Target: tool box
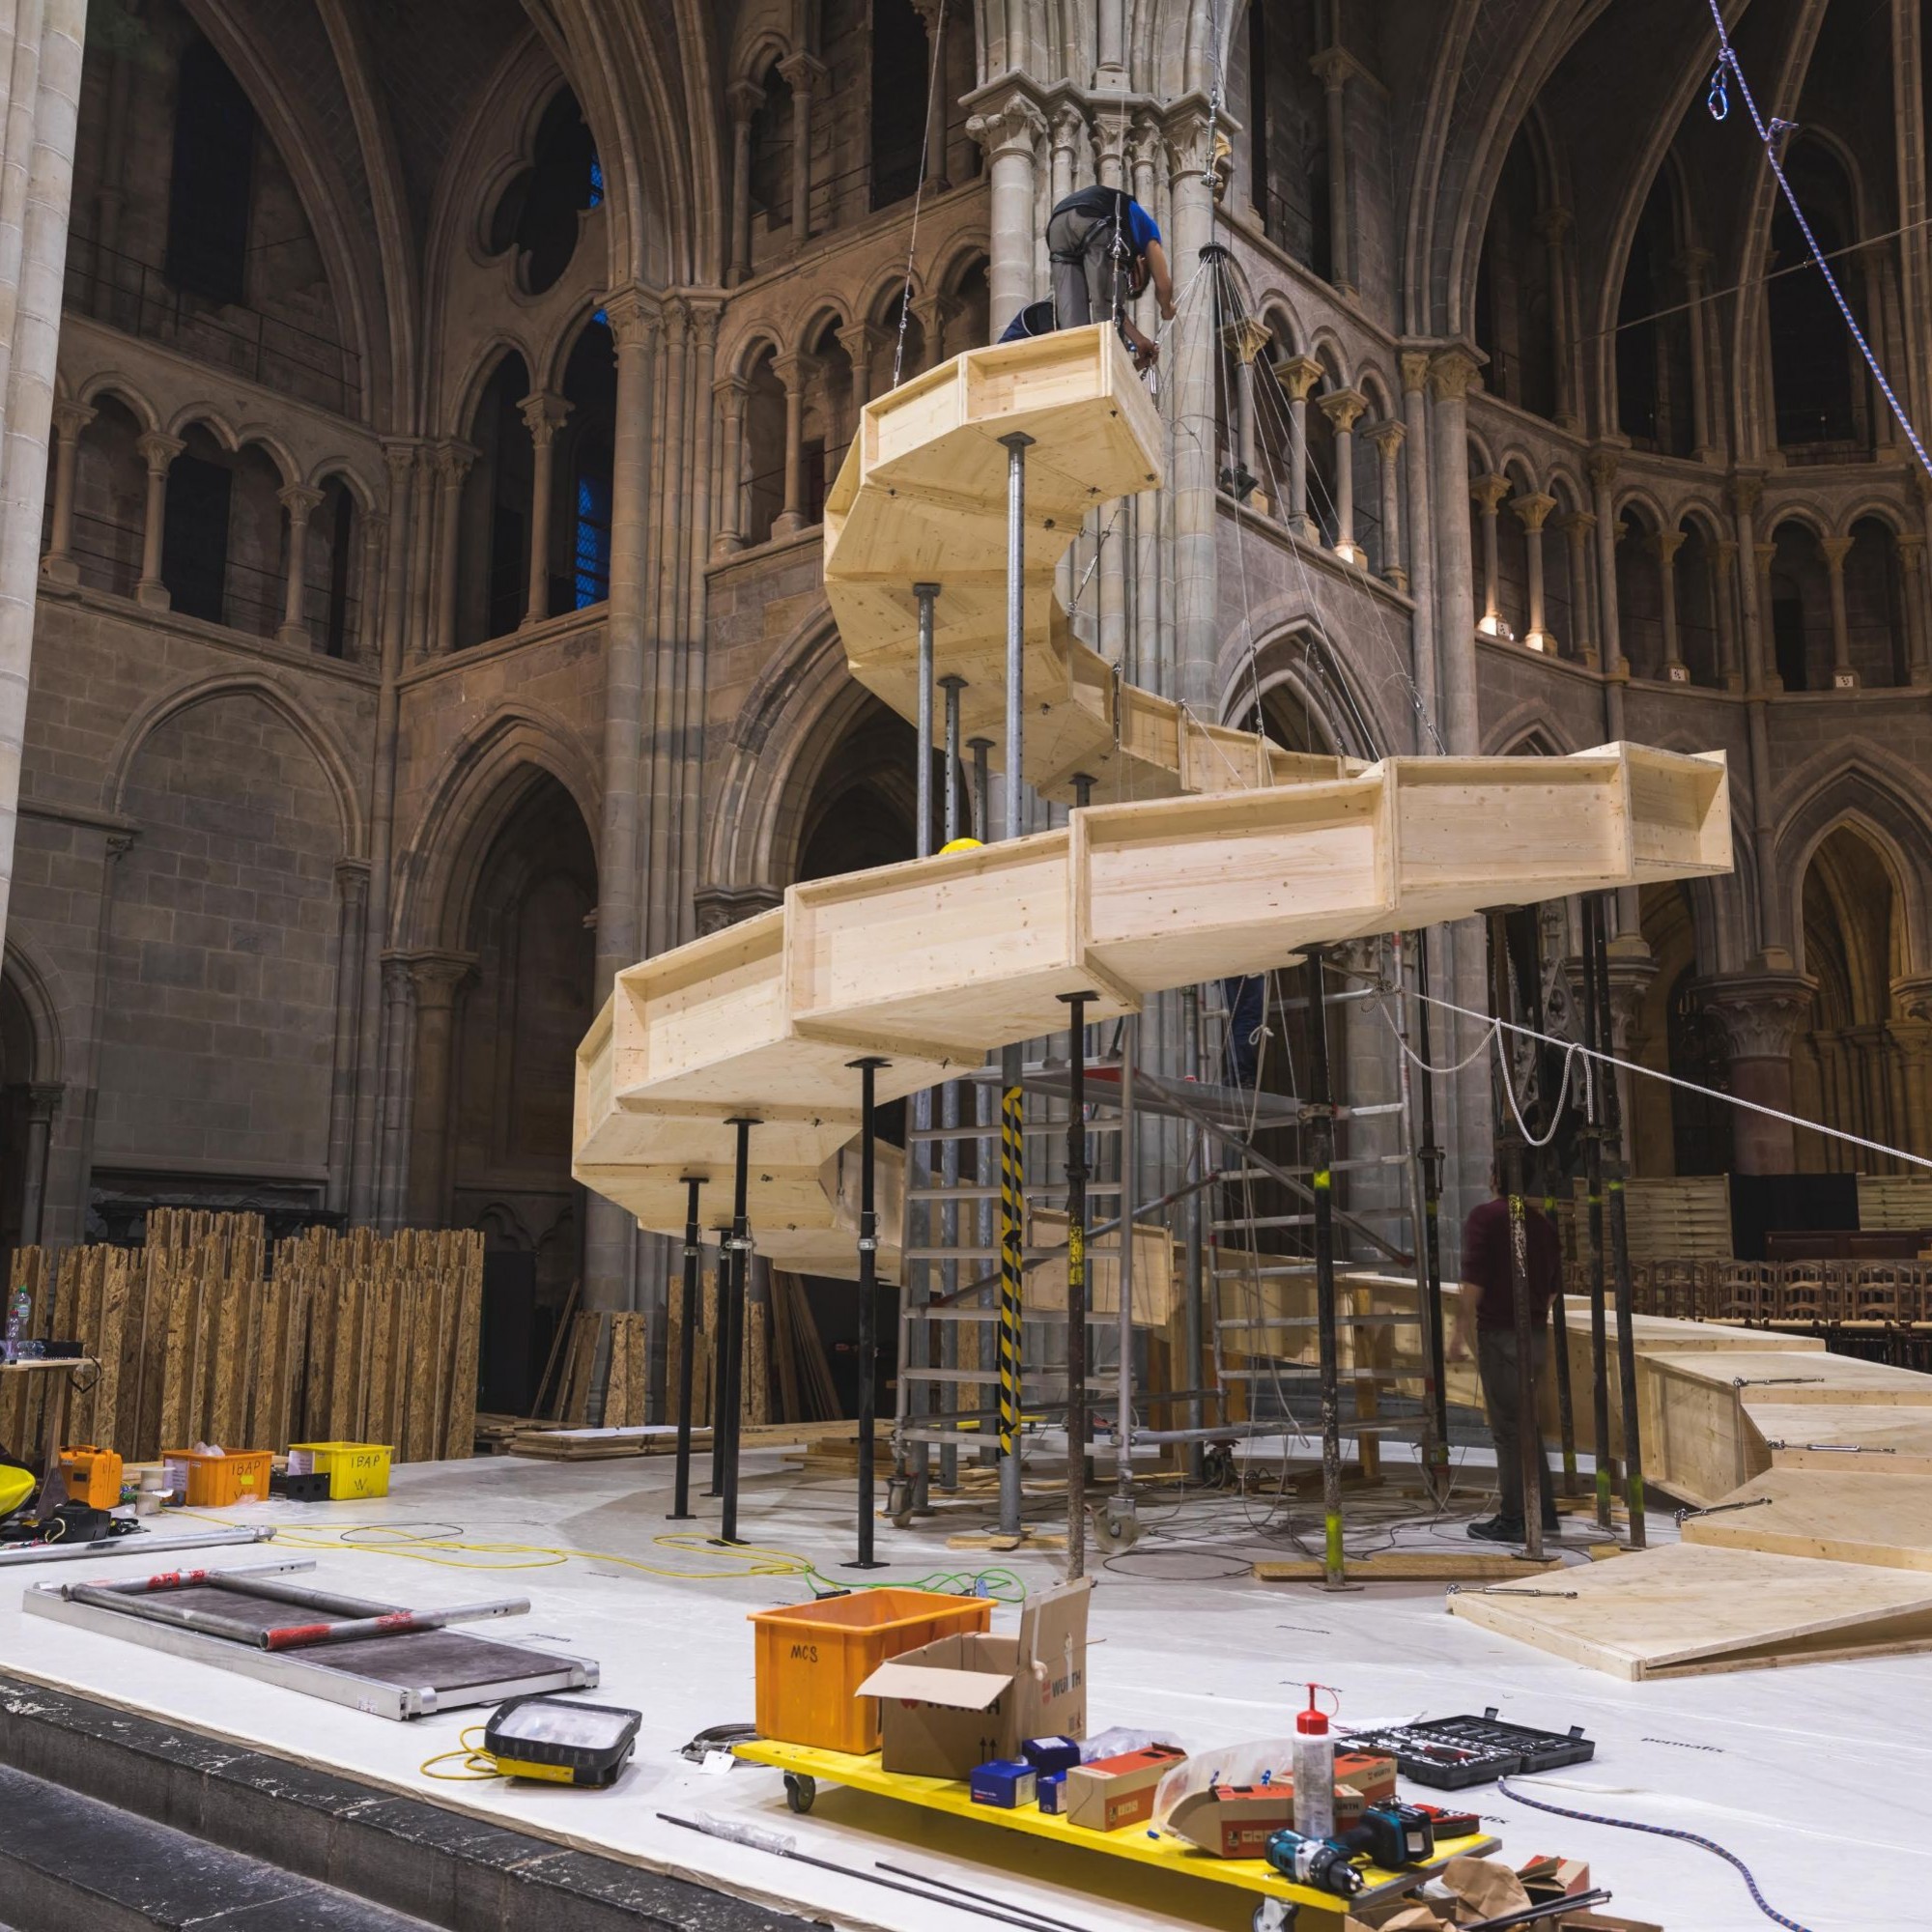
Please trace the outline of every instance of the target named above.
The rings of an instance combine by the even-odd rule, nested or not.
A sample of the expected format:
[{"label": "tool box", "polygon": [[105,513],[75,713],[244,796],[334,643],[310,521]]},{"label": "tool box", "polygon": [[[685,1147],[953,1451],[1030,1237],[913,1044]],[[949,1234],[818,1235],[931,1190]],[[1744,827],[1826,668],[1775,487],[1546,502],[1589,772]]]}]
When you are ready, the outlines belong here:
[{"label": "tool box", "polygon": [[110,1511],[120,1504],[124,1479],[124,1461],[118,1453],[92,1445],[76,1445],[61,1450],[61,1466],[70,1501]]},{"label": "tool box", "polygon": [[1482,1718],[1460,1716],[1350,1734],[1337,1748],[1393,1756],[1402,1775],[1415,1782],[1437,1789],[1455,1790],[1496,1781],[1503,1777],[1557,1769],[1589,1761],[1594,1756],[1595,1743],[1583,1736],[1581,1726],[1573,1726],[1568,1733],[1557,1733],[1501,1721],[1494,1707],[1488,1707]]}]

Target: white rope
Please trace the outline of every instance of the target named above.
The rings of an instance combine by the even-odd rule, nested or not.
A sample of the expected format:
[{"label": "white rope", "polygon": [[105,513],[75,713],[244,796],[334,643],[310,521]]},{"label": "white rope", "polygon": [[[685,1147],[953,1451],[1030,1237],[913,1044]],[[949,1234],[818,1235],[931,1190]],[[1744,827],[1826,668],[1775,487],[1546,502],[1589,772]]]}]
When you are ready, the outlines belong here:
[{"label": "white rope", "polygon": [[[1390,1028],[1403,1054],[1420,1070],[1435,1077],[1445,1077],[1462,1071],[1487,1051],[1497,1037],[1497,1022],[1485,1016],[1484,1030],[1474,1049],[1461,1061],[1449,1065],[1435,1065],[1424,1061],[1408,1043],[1387,1009],[1386,999],[1377,1000],[1377,1009]],[[1417,991],[1417,998],[1430,997]]]},{"label": "white rope", "polygon": [[925,119],[922,136],[920,167],[910,223],[908,253],[895,353],[892,387],[895,389],[900,383],[914,275],[919,223],[924,183],[928,169],[928,151],[932,120],[931,107],[939,82],[939,58],[943,43],[947,0],[940,0],[933,28]]},{"label": "white rope", "polygon": [[1531,1132],[1519,1105],[1512,1075],[1499,1032],[1492,1034],[1496,1045],[1501,1081],[1509,1100],[1511,1111],[1525,1144],[1532,1149],[1546,1147],[1553,1140],[1561,1123],[1563,1107],[1568,1094],[1573,1065],[1577,1049],[1575,1042],[1570,1043],[1565,1056],[1563,1077],[1551,1108],[1551,1126],[1540,1139]]},{"label": "white rope", "polygon": [[1730,1094],[1531,1029],[1489,1016],[1418,989],[1415,996],[1446,1010],[1480,1021],[1493,1032],[1507,1031],[1549,1045],[1562,1047],[1590,1060],[1638,1075],[1854,1146],[1932,1171],[1932,1159],[1898,1148]]}]

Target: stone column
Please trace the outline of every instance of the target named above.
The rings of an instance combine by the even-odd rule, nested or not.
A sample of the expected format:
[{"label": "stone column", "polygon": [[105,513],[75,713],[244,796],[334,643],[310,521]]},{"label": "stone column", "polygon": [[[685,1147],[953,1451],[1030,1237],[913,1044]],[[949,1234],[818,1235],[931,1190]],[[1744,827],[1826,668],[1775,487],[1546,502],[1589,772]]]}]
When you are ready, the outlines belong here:
[{"label": "stone column", "polygon": [[20,1218],[20,1246],[39,1246],[43,1236],[52,1123],[66,1091],[62,1084],[30,1083],[23,1093],[25,1136]]},{"label": "stone column", "polygon": [[[653,361],[657,325],[655,302],[639,289],[614,292],[605,302],[618,355],[613,465],[611,596],[606,621],[602,814],[599,828],[595,1000],[609,997],[615,972],[639,957],[640,834],[644,804],[639,794],[650,565],[648,535],[651,501],[650,441],[653,413]],[[636,1249],[636,1221],[613,1203],[593,1194],[585,1200],[584,1305],[595,1310],[626,1307]]]},{"label": "stone column", "polygon": [[[1215,466],[1213,456],[1214,382],[1211,301],[1203,299],[1180,308],[1169,335],[1168,362],[1177,433],[1171,488],[1176,592],[1174,681],[1168,690],[1204,721],[1218,722],[1220,713]],[[1211,118],[1203,102],[1171,114],[1164,125],[1170,161],[1172,259],[1178,285],[1184,284],[1214,237],[1214,200],[1205,176],[1211,151]]]},{"label": "stone column", "polygon": [[1573,331],[1571,326],[1565,242],[1573,218],[1569,209],[1552,205],[1542,210],[1535,218],[1535,227],[1546,247],[1550,291],[1548,324],[1551,341],[1555,417],[1558,425],[1574,433],[1581,426],[1576,403]]},{"label": "stone column", "polygon": [[1070,102],[1063,102],[1052,114],[1049,125],[1049,206],[1055,205],[1073,191],[1075,184],[1075,158],[1079,149],[1089,138],[1088,121],[1081,108]]},{"label": "stone column", "polygon": [[1693,461],[1708,462],[1715,451],[1714,417],[1708,372],[1707,319],[1704,306],[1707,277],[1714,259],[1709,251],[1692,247],[1679,256],[1675,265],[1684,278],[1690,336]]},{"label": "stone column", "polygon": [[1316,530],[1307,509],[1307,437],[1306,412],[1309,396],[1323,375],[1322,365],[1313,357],[1299,355],[1281,359],[1273,365],[1275,378],[1287,396],[1290,439],[1288,490],[1285,522],[1293,534],[1313,541]]},{"label": "stone column", "polygon": [[1400,520],[1400,490],[1399,462],[1406,432],[1402,420],[1391,416],[1367,434],[1378,451],[1381,528],[1382,577],[1397,589],[1406,591],[1409,581],[1402,560],[1403,555]]},{"label": "stone column", "polygon": [[80,569],[71,554],[73,507],[78,442],[84,428],[94,420],[97,412],[90,407],[70,401],[59,401],[52,406],[52,425],[57,438],[55,478],[49,548],[40,564],[43,577],[52,585],[70,587],[79,584]]},{"label": "stone column", "polygon": [[[1739,1098],[1790,1113],[1793,1103],[1792,1048],[1797,1037],[1810,1025],[1817,980],[1796,973],[1740,973],[1697,981],[1693,990],[1723,1029],[1730,1047],[1731,1090]],[[1796,1171],[1795,1133],[1789,1123],[1740,1108],[1734,1116],[1734,1158],[1737,1171],[1747,1174],[1786,1174]]]},{"label": "stone column", "polygon": [[[1443,733],[1450,753],[1476,755],[1481,746],[1473,611],[1473,563],[1468,500],[1466,395],[1478,365],[1465,350],[1454,348],[1435,354],[1428,367],[1432,406],[1430,440],[1433,471],[1431,486],[1436,582],[1436,627]],[[1458,980],[1463,991],[1481,992],[1480,969],[1474,979]]]},{"label": "stone column", "polygon": [[0,940],[4,939],[14,862],[19,773],[23,755],[51,413],[57,361],[86,10],[85,0],[41,0],[6,9],[0,39],[0,71],[11,71],[0,191]]},{"label": "stone column", "polygon": [[921,323],[925,344],[926,368],[936,367],[952,352],[948,342],[948,327],[961,312],[961,303],[955,297],[934,293],[914,299],[910,311]]},{"label": "stone column", "polygon": [[1662,529],[1653,536],[1652,544],[1660,565],[1664,657],[1662,674],[1665,681],[1673,683],[1689,682],[1689,670],[1681,656],[1675,573],[1675,557],[1687,540],[1686,532]]},{"label": "stone column", "polygon": [[357,1040],[360,1030],[364,931],[370,867],[364,860],[338,861],[334,873],[338,899],[337,967],[334,991],[335,1022],[327,1138],[327,1173],[326,1205],[333,1213],[345,1211],[350,1201],[355,1127]]},{"label": "stone column", "polygon": [[1403,394],[1408,526],[1408,582],[1412,595],[1413,674],[1420,705],[1412,750],[1422,753],[1435,747],[1431,728],[1440,728],[1437,719],[1439,685],[1436,657],[1435,578],[1430,475],[1432,435],[1427,391],[1430,352],[1405,348],[1399,359]]},{"label": "stone column", "polygon": [[828,70],[812,55],[799,51],[778,65],[792,93],[792,156],[791,178],[792,207],[792,246],[802,247],[810,236],[811,154],[810,149],[812,97]]},{"label": "stone column", "polygon": [[719,378],[713,386],[722,415],[723,439],[717,489],[718,505],[713,553],[718,557],[743,549],[743,433],[745,406],[752,387],[747,378],[735,374]]},{"label": "stone column", "polygon": [[[1597,579],[1602,662],[1606,679],[1624,680],[1629,676],[1622,650],[1616,579],[1616,549],[1617,522],[1613,510],[1612,488],[1621,465],[1618,451],[1602,445],[1590,450],[1586,462],[1593,488],[1593,508],[1597,539]],[[1620,689],[1616,695],[1621,715]]]},{"label": "stone column", "polygon": [[142,568],[135,594],[137,602],[147,609],[164,611],[170,608],[170,597],[162,579],[163,548],[167,477],[170,466],[185,447],[184,440],[153,431],[139,438],[135,446],[147,463],[147,485],[144,525]]},{"label": "stone column", "polygon": [[384,999],[384,1069],[382,1106],[381,1163],[377,1200],[377,1224],[386,1232],[400,1225],[406,1213],[410,1167],[408,1125],[412,1068],[414,1065],[413,982],[408,957],[387,952],[382,957]]},{"label": "stone column", "polygon": [[951,96],[947,81],[946,51],[947,8],[943,0],[912,0],[926,33],[928,87],[923,185],[929,191],[942,192],[949,189],[947,144],[947,110]]},{"label": "stone column", "polygon": [[1323,80],[1327,150],[1330,233],[1330,281],[1337,290],[1351,298],[1355,294],[1351,269],[1352,257],[1350,218],[1350,159],[1347,136],[1347,83],[1358,65],[1346,49],[1336,44],[1317,54],[1311,62],[1312,70]]},{"label": "stone column", "polygon": [[1895,538],[1901,572],[1901,603],[1904,611],[1909,659],[1909,679],[1914,688],[1932,684],[1932,653],[1928,653],[1927,624],[1924,604],[1924,538],[1915,534],[1905,534]]},{"label": "stone column", "polygon": [[1223,347],[1235,360],[1230,386],[1234,416],[1234,464],[1251,479],[1247,494],[1241,498],[1255,508],[1267,508],[1265,496],[1257,500],[1262,482],[1257,444],[1256,400],[1253,393],[1255,360],[1272,340],[1272,331],[1252,317],[1224,325],[1218,333]]},{"label": "stone column", "polygon": [[1096,26],[1096,65],[1093,85],[1097,89],[1115,91],[1125,90],[1130,77],[1123,58],[1125,0],[1098,0]]},{"label": "stone column", "polygon": [[550,531],[554,486],[553,468],[554,436],[571,412],[572,405],[560,395],[538,391],[521,400],[518,407],[532,439],[534,462],[530,532],[528,599],[523,628],[540,623],[549,616]]},{"label": "stone column", "polygon": [[859,323],[841,326],[837,331],[838,339],[846,353],[851,369],[852,435],[858,437],[864,410],[871,399],[872,361],[879,349],[892,339],[885,330],[873,324]]},{"label": "stone column", "polygon": [[388,938],[399,707],[398,678],[402,668],[407,610],[411,490],[417,453],[412,444],[397,440],[384,445],[389,482],[388,538],[384,558],[385,588],[383,604],[375,738],[370,786],[368,900],[362,959],[351,1216],[353,1222],[374,1222],[379,1216],[387,1102],[382,1073],[384,1062],[386,1012],[384,991],[384,956]]},{"label": "stone column", "polygon": [[773,526],[775,536],[787,536],[805,528],[808,520],[804,509],[803,431],[805,388],[818,365],[812,358],[795,353],[774,357],[773,368],[785,389],[785,440],[783,506]]},{"label": "stone column", "polygon": [[1736,587],[1737,542],[1730,539],[1718,539],[1711,544],[1713,606],[1720,686],[1728,691],[1742,691],[1744,682],[1739,652],[1737,629]]},{"label": "stone column", "polygon": [[1900,1055],[1907,1151],[1932,1158],[1932,974],[1900,978],[1890,982],[1893,1017],[1889,1028]]},{"label": "stone column", "polygon": [[324,492],[303,485],[290,485],[277,494],[288,519],[284,619],[275,634],[276,641],[293,647],[307,648],[312,640],[305,613],[306,585],[305,577],[306,546],[310,516],[323,500]]},{"label": "stone column", "polygon": [[415,1037],[413,1124],[409,1195],[411,1222],[425,1228],[443,1224],[449,1209],[456,994],[470,975],[474,960],[465,954],[421,952],[410,961],[416,1019]]},{"label": "stone column", "polygon": [[1354,470],[1353,429],[1367,406],[1365,395],[1350,388],[1325,393],[1319,401],[1333,429],[1335,452],[1337,536],[1333,551],[1345,560],[1359,567],[1366,564],[1366,555],[1354,539]]},{"label": "stone column", "polygon": [[750,81],[739,81],[726,91],[733,123],[733,156],[730,213],[730,281],[734,287],[749,278],[751,260],[750,228],[750,191],[752,123],[765,97],[763,88]]},{"label": "stone column", "polygon": [[435,610],[435,653],[441,655],[452,651],[455,639],[456,589],[460,551],[462,495],[465,481],[476,455],[474,448],[453,441],[438,445],[433,457],[437,485],[437,577]]},{"label": "stone column", "polygon": [[1038,146],[1048,124],[1027,94],[1013,92],[989,99],[968,122],[968,132],[980,143],[987,156],[990,178],[991,254],[989,332],[996,341],[1016,313],[1034,299],[1036,266],[1036,175]]},{"label": "stone column", "polygon": [[1483,583],[1483,613],[1476,627],[1492,638],[1513,635],[1505,619],[1500,604],[1498,510],[1512,487],[1507,477],[1492,473],[1470,480],[1467,492],[1479,508],[1482,524]]},{"label": "stone column", "polygon": [[360,663],[379,664],[388,518],[383,512],[373,511],[358,512],[356,522],[360,545],[360,563],[356,621],[353,651],[345,640],[345,653]]},{"label": "stone column", "polygon": [[1597,524],[1592,513],[1578,510],[1559,519],[1556,526],[1566,538],[1573,633],[1572,653],[1577,661],[1593,669],[1599,663],[1599,652],[1593,637],[1588,577],[1588,540]]},{"label": "stone column", "polygon": [[1861,680],[1851,663],[1843,569],[1854,541],[1849,535],[1822,539],[1819,545],[1828,565],[1833,659],[1833,690],[1856,690]]},{"label": "stone column", "polygon": [[407,661],[412,665],[425,661],[431,649],[433,630],[431,600],[435,569],[436,477],[433,452],[427,444],[417,445],[411,520],[412,547],[408,575],[409,621],[407,636]]},{"label": "stone column", "polygon": [[1556,499],[1543,493],[1513,496],[1509,505],[1524,528],[1527,572],[1528,630],[1522,641],[1529,648],[1551,656],[1560,653],[1558,641],[1548,628],[1543,533],[1547,521],[1557,506]]}]

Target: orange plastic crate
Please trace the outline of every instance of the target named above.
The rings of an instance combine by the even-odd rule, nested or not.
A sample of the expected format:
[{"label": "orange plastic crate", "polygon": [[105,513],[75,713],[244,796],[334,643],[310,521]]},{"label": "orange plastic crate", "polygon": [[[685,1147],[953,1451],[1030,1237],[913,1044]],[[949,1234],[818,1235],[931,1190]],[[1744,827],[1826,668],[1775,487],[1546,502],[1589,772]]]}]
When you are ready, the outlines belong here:
[{"label": "orange plastic crate", "polygon": [[216,1456],[189,1450],[166,1449],[162,1453],[165,1488],[179,1494],[185,1486],[176,1465],[185,1473],[185,1504],[191,1508],[225,1508],[241,1502],[260,1501],[269,1498],[272,1452],[230,1450]]},{"label": "orange plastic crate", "polygon": [[862,1755],[879,1748],[881,1740],[877,1699],[854,1695],[858,1687],[882,1662],[942,1636],[989,1629],[992,1601],[882,1586],[832,1599],[752,1613],[756,1632],[755,1723],[764,1740]]}]

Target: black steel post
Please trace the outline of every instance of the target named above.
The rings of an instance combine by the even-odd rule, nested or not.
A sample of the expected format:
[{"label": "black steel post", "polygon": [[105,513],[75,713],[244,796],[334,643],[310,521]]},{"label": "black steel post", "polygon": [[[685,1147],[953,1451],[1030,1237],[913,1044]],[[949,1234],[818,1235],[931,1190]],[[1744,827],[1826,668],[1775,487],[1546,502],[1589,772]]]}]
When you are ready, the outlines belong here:
[{"label": "black steel post", "polygon": [[937,680],[944,695],[945,768],[944,798],[944,842],[950,843],[961,837],[960,695],[968,681],[954,672]]},{"label": "black steel post", "polygon": [[1341,1588],[1346,1582],[1342,1499],[1339,1387],[1339,1349],[1333,1219],[1334,1104],[1326,1020],[1325,948],[1314,945],[1305,949],[1310,1049],[1309,1097],[1299,1111],[1306,1129],[1312,1189],[1322,1451],[1322,1486],[1324,1528],[1324,1588]]},{"label": "black steel post", "polygon": [[1443,1307],[1439,1214],[1445,1155],[1435,1137],[1436,1128],[1431,1053],[1428,935],[1418,930],[1415,949],[1418,991],[1416,1043],[1420,1065],[1416,1070],[1420,1109],[1420,1145],[1417,1151],[1423,1177],[1424,1206],[1423,1239],[1427,1273],[1427,1292],[1435,1314],[1430,1336],[1435,1438],[1444,1459],[1444,1485],[1446,1493],[1448,1430],[1444,1312]]},{"label": "black steel post", "polygon": [[739,1474],[740,1416],[743,1395],[743,1350],[746,1322],[747,1265],[750,1241],[748,1209],[750,1131],[759,1121],[750,1117],[735,1117],[726,1122],[737,1129],[733,1210],[730,1242],[732,1261],[728,1306],[719,1321],[726,1354],[722,1413],[714,1419],[714,1435],[724,1434],[726,1447],[723,1463],[721,1543],[736,1543]]},{"label": "black steel post", "polygon": [[992,741],[983,737],[976,737],[968,742],[973,754],[973,773],[972,781],[974,819],[973,836],[986,842],[990,806],[990,785],[989,753]]},{"label": "black steel post", "polygon": [[[1608,1150],[1605,1170],[1607,1215],[1616,1302],[1616,1324],[1619,1383],[1624,1435],[1624,1471],[1630,1548],[1642,1549],[1647,1543],[1632,1297],[1632,1286],[1624,1183],[1627,1173],[1620,1095],[1612,1068],[1604,1067],[1604,1118]],[[1600,910],[1596,961],[1600,1021],[1605,1037],[1613,1040],[1606,928]]]},{"label": "black steel post", "polygon": [[[1537,1404],[1535,1367],[1536,1330],[1532,1316],[1527,1249],[1526,1207],[1522,1195],[1522,1141],[1515,1129],[1504,1085],[1512,1080],[1506,1046],[1498,1046],[1492,1086],[1496,1161],[1507,1202],[1510,1272],[1517,1357],[1517,1403],[1523,1500],[1524,1554],[1534,1561],[1543,1557],[1543,1463],[1542,1425]],[[1492,911],[1488,919],[1491,1014],[1494,1019],[1513,1020],[1506,914]]]},{"label": "black steel post", "polygon": [[719,1227],[719,1252],[713,1321],[710,1336],[712,1354],[710,1403],[712,1447],[710,1483],[705,1494],[710,1497],[722,1496],[724,1464],[728,1436],[723,1425],[726,1356],[724,1342],[730,1293],[732,1251],[727,1223]]},{"label": "black steel post", "polygon": [[[1085,1017],[1089,992],[1061,995],[1069,1009],[1069,1094],[1065,1158],[1067,1233],[1066,1575],[1071,1579],[1084,1575],[1088,1427],[1086,1224],[1088,1168],[1085,1107]],[[1123,1443],[1119,1452],[1123,1459],[1127,1451]]]},{"label": "black steel post", "polygon": [[859,1388],[857,1498],[857,1557],[845,1567],[866,1569],[885,1567],[874,1559],[874,1423],[877,1341],[876,1332],[876,1262],[875,1162],[876,1141],[875,1090],[877,1068],[890,1064],[880,1057],[866,1057],[848,1064],[862,1073],[862,1108],[858,1258],[860,1297],[858,1319]]},{"label": "black steel post", "polygon": [[684,1179],[688,1190],[681,1316],[682,1329],[677,1396],[677,1442],[672,1520],[690,1520],[689,1502],[695,1349],[701,1258],[698,1205],[703,1177],[688,1176]]},{"label": "black steel post", "polygon": [[[1615,1474],[1610,1427],[1610,1378],[1607,1341],[1602,1121],[1602,1090],[1610,1070],[1594,1060],[1589,1065],[1585,1140],[1587,1227],[1590,1249],[1590,1294],[1593,1423],[1597,1520],[1604,1530],[1612,1529]],[[1592,1054],[1602,1051],[1602,1017],[1599,1010],[1596,963],[1602,911],[1595,895],[1582,897],[1582,980],[1584,1046]]]}]

